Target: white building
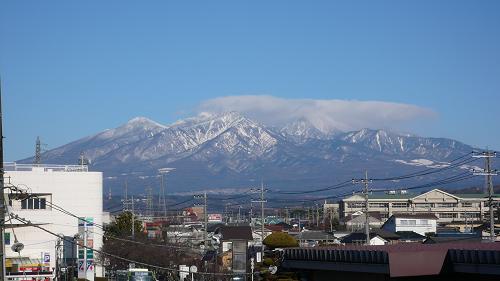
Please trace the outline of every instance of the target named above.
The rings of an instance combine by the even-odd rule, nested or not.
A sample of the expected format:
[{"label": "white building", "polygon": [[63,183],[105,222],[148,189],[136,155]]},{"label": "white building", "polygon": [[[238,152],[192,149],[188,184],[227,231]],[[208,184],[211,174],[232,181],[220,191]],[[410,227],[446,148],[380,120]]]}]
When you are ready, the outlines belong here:
[{"label": "white building", "polygon": [[[93,218],[95,225],[103,225],[103,178],[101,172],[89,172],[87,166],[67,165],[33,165],[5,163],[5,186],[14,186],[36,196],[25,200],[12,195],[7,195],[10,189],[6,189],[6,196],[9,200],[9,213],[17,215],[54,233],[72,237],[78,233],[78,219],[54,209],[53,204],[79,217]],[[11,266],[10,271],[19,271],[23,263],[38,264],[53,271],[56,264],[56,254],[55,245],[58,238],[33,226],[26,226],[20,221],[6,219],[6,245],[6,264]],[[92,245],[94,249],[100,249],[102,245],[102,237],[103,231],[98,227],[94,225],[92,232],[87,235],[92,239],[87,245]],[[23,243],[25,247],[20,254],[12,251],[11,247],[14,242],[14,232],[19,242]],[[96,266],[95,270],[96,276],[102,276],[102,268]]]},{"label": "white building", "polygon": [[437,223],[438,218],[433,214],[426,214],[422,213],[410,214],[401,213],[392,215],[384,224],[381,228],[394,233],[402,231],[412,231],[419,234],[424,236],[428,233],[436,233]]}]

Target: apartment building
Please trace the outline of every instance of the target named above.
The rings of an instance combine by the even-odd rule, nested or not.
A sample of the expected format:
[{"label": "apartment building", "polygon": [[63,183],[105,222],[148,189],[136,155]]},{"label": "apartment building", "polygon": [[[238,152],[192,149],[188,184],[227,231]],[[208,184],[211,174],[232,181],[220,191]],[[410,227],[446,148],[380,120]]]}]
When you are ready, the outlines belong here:
[{"label": "apartment building", "polygon": [[[8,214],[14,214],[18,216],[61,236],[74,237],[79,243],[82,237],[77,236],[80,231],[78,218],[57,210],[62,209],[78,217],[84,217],[88,220],[92,220],[94,225],[98,226],[103,224],[103,185],[102,172],[92,172],[84,165],[40,165],[5,163],[5,183],[7,187],[5,194],[8,199]],[[63,265],[63,260],[71,260],[76,264],[78,258],[75,251],[73,257],[63,257],[62,248],[57,247],[58,243],[58,238],[49,233],[18,220],[6,217],[5,244],[6,253],[7,275],[13,278],[18,274],[27,275],[34,274],[38,278],[53,275],[56,264]],[[95,249],[101,249],[103,232],[100,228],[92,226],[86,233],[87,245],[91,245]],[[88,269],[83,271],[88,274],[88,279],[93,281],[93,275],[102,276],[102,268],[95,264],[89,249],[86,258]],[[21,253],[15,252],[11,248],[16,239],[25,245]],[[15,194],[9,186],[30,194],[35,197],[23,197]]]},{"label": "apartment building", "polygon": [[[423,213],[431,213],[437,216],[438,222],[442,224],[451,223],[470,223],[484,220],[489,217],[488,197],[483,194],[451,194],[439,189],[435,189],[421,194],[413,194],[403,190],[398,192],[394,191],[383,194],[369,194],[369,212],[379,212],[383,221],[386,220],[394,214],[401,213],[410,213],[414,214]],[[343,218],[364,210],[365,203],[363,194],[354,194],[340,201],[340,213]],[[493,198],[497,206],[500,201],[500,196],[497,195]]]}]

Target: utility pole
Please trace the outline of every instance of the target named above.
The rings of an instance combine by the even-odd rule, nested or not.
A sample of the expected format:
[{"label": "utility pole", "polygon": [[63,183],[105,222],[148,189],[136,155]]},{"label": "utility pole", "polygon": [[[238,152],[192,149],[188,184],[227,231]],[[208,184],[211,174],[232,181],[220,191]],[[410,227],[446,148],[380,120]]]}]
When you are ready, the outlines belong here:
[{"label": "utility pole", "polygon": [[150,218],[151,219],[153,219],[154,216],[153,211],[153,201],[152,188],[149,186],[145,189],[146,193],[146,216]]},{"label": "utility pole", "polygon": [[364,214],[365,212],[365,229],[366,241],[366,245],[370,245],[370,240],[369,233],[370,235],[369,218],[369,211],[368,194],[369,196],[368,184],[372,181],[368,179],[368,173],[369,172],[365,171],[365,178],[363,179],[354,179],[352,180],[353,184],[364,184],[364,189],[363,191],[365,199]]},{"label": "utility pole", "polygon": [[84,255],[84,264],[83,262],[84,270],[84,274],[86,280],[87,278],[87,243],[88,235],[87,231],[88,231],[87,227],[87,223],[85,220],[84,225],[83,239],[84,249],[83,251]]},{"label": "utility pole", "polygon": [[251,226],[253,226],[252,222],[253,214],[253,201],[250,202],[251,206],[250,204],[249,217],[249,222]]},{"label": "utility pole", "polygon": [[480,153],[476,153],[471,157],[478,158],[485,158],[485,168],[479,171],[473,170],[473,175],[485,176],[485,183],[488,193],[488,198],[490,221],[490,238],[491,242],[495,242],[495,236],[494,227],[495,223],[494,216],[494,211],[493,196],[494,192],[493,187],[492,176],[497,176],[499,171],[491,169],[491,158],[496,157],[496,152],[491,151],[487,150]]},{"label": "utility pole", "polygon": [[132,200],[131,205],[131,213],[132,227],[131,231],[132,239],[136,238],[135,237],[135,217],[134,210],[135,212],[134,207],[134,198],[132,195],[131,200]]},{"label": "utility pole", "polygon": [[329,208],[330,218],[330,232],[333,233],[333,208]]},{"label": "utility pole", "polygon": [[239,225],[241,218],[241,207],[243,206],[239,205],[238,208],[238,213],[237,222]]},{"label": "utility pole", "polygon": [[4,162],[3,155],[3,123],[1,95],[1,79],[0,81],[0,235],[1,239],[0,246],[0,258],[1,262],[0,269],[0,276],[1,280],[5,280],[5,243],[4,239],[5,225],[5,214],[6,210],[5,201],[4,173],[4,169],[3,162]]},{"label": "utility pole", "polygon": [[319,213],[319,207],[317,203],[316,204],[316,225],[318,229],[319,227],[320,216]]},{"label": "utility pole", "polygon": [[[264,256],[264,246],[263,242],[264,238],[264,203],[267,202],[264,198],[264,191],[265,193],[263,182],[261,182],[260,195],[260,200],[252,200],[252,202],[257,203],[261,203],[261,240],[262,244],[261,249],[261,260],[263,260]],[[258,192],[260,191],[255,189],[251,191]]]},{"label": "utility pole", "polygon": [[205,190],[204,193],[204,233],[205,249],[209,248],[208,247],[208,222],[207,205],[207,194]]},{"label": "utility pole", "polygon": [[230,203],[226,203],[225,205],[224,214],[224,219],[227,225],[230,222],[229,217],[229,213],[228,208],[230,205]]}]

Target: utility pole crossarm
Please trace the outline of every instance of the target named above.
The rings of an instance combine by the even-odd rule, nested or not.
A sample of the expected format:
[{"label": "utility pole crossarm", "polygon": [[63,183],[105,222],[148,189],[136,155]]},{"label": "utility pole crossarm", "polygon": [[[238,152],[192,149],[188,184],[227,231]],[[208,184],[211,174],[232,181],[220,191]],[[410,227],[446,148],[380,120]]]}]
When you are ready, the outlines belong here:
[{"label": "utility pole crossarm", "polygon": [[365,174],[365,178],[363,179],[354,179],[352,180],[353,184],[363,184],[364,186],[364,190],[363,190],[365,202],[364,210],[365,216],[365,229],[366,241],[366,245],[370,245],[370,237],[369,216],[369,206],[368,197],[369,193],[368,184],[372,182],[372,180],[368,178],[368,174],[366,170]]},{"label": "utility pole crossarm", "polygon": [[493,185],[492,176],[498,176],[498,171],[491,168],[491,158],[496,158],[496,152],[487,150],[480,152],[475,152],[471,157],[478,158],[485,158],[485,168],[478,170],[473,169],[472,171],[473,175],[480,176],[485,176],[485,184],[488,194],[488,204],[490,220],[490,238],[491,242],[495,242],[496,238],[494,228],[495,230],[494,206],[493,201],[493,196],[494,192]]}]

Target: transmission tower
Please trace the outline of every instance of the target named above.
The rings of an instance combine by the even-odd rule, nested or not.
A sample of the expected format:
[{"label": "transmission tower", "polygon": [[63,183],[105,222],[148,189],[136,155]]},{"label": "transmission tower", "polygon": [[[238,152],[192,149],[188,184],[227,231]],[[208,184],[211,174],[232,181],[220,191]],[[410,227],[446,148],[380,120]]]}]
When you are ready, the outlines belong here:
[{"label": "transmission tower", "polygon": [[261,250],[261,258],[263,261],[264,253],[264,246],[263,242],[265,237],[264,236],[264,203],[268,202],[264,199],[264,194],[267,190],[264,189],[264,185],[262,181],[261,183],[261,188],[259,189],[251,189],[251,192],[256,193],[260,193],[260,199],[258,200],[252,200],[253,203],[260,203],[261,205],[261,239],[262,243]]},{"label": "transmission tower", "polygon": [[493,195],[494,193],[493,187],[492,176],[497,176],[499,171],[491,169],[491,158],[496,157],[496,152],[486,150],[480,153],[476,153],[471,157],[478,158],[485,158],[485,168],[479,171],[473,170],[473,175],[485,176],[485,184],[488,194],[488,199],[490,222],[490,240],[495,243],[495,235],[494,228],[495,228]]},{"label": "transmission tower", "polygon": [[128,197],[128,181],[129,180],[125,179],[123,193],[122,203],[123,205],[123,211],[129,211],[129,202],[130,204]]},{"label": "transmission tower", "polygon": [[[205,190],[203,194],[200,194],[194,195],[194,199],[202,199],[203,201],[203,203],[201,204],[203,206],[204,216],[204,239],[205,251],[208,250],[208,235],[207,231],[208,225],[207,203],[207,193]],[[200,204],[196,204],[199,205],[200,205]]]},{"label": "transmission tower", "polygon": [[42,151],[41,150],[41,141],[39,136],[37,136],[35,148],[35,155],[34,164],[36,165],[40,165],[41,163],[41,155]]},{"label": "transmission tower", "polygon": [[166,219],[167,219],[167,214],[166,193],[166,181],[164,177],[164,176],[170,172],[175,170],[175,168],[160,168],[162,169],[158,169],[158,170],[160,177],[160,181],[159,204],[159,210],[162,216]]}]

